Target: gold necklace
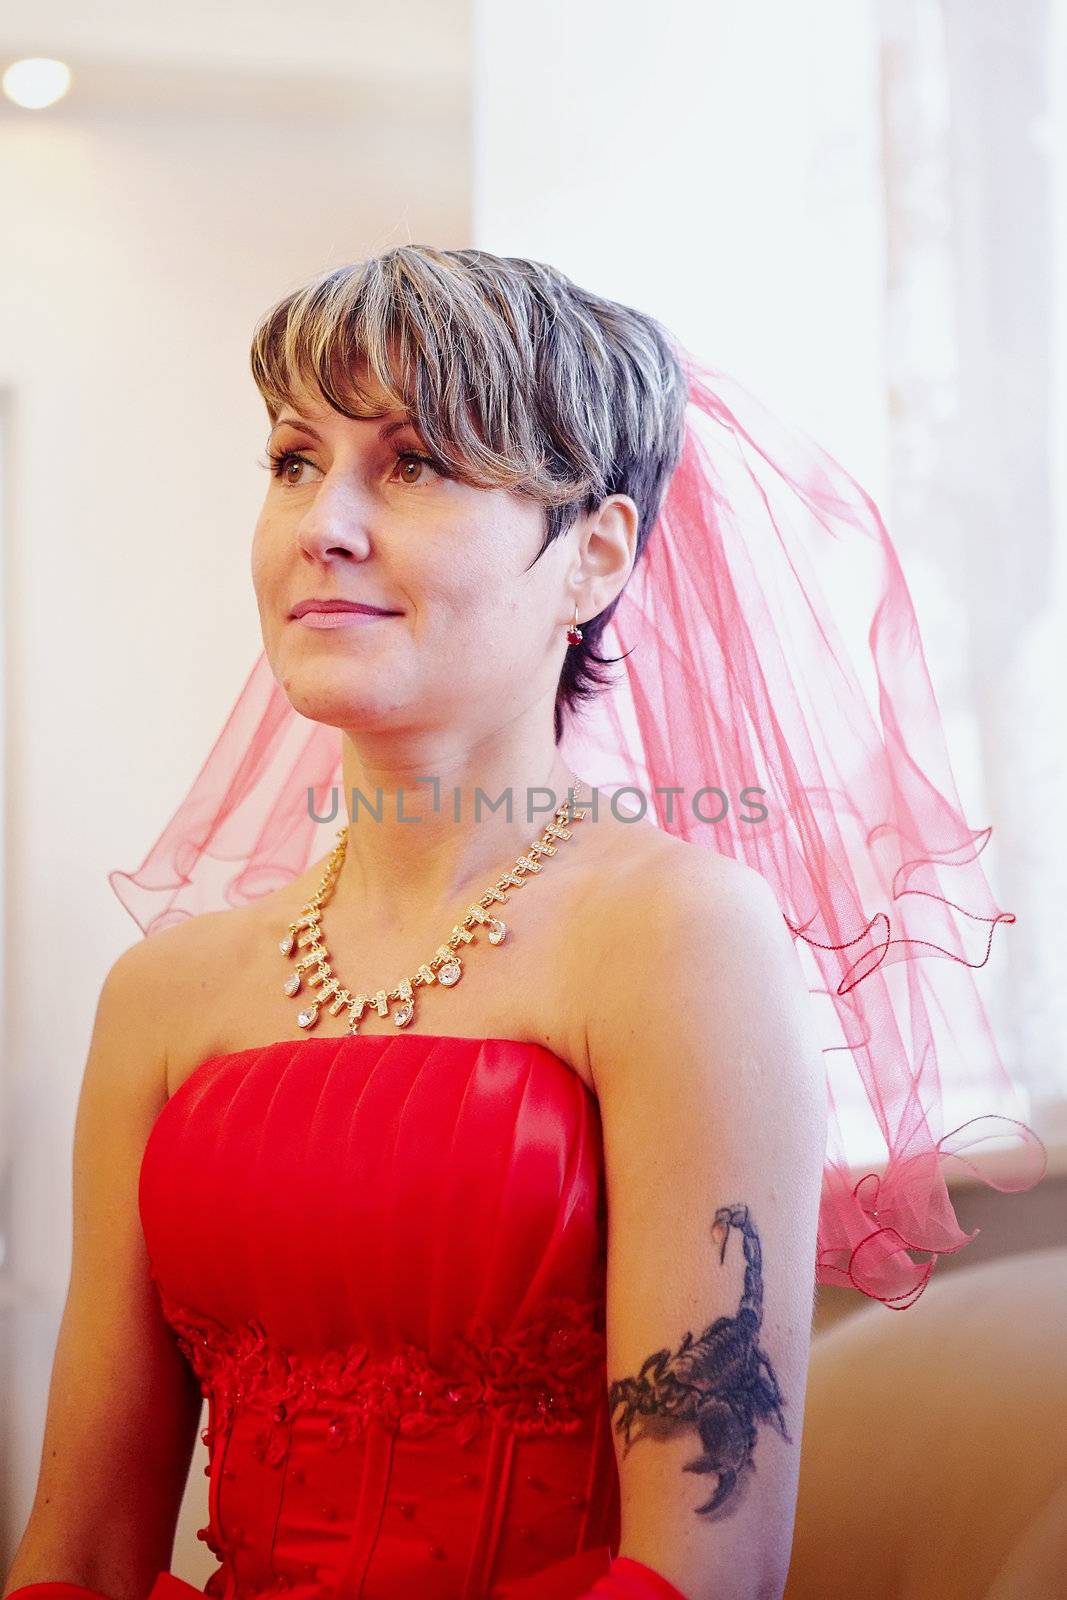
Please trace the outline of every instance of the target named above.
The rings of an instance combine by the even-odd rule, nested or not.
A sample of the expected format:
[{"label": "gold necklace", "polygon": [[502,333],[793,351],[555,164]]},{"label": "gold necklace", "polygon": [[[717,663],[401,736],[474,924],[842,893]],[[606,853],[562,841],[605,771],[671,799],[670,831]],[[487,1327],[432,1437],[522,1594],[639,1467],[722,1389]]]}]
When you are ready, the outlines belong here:
[{"label": "gold necklace", "polygon": [[581,822],[584,812],[573,807],[585,784],[579,779],[540,836],[516,860],[513,868],[496,881],[468,909],[462,921],[454,926],[447,942],[439,945],[431,958],[392,989],[354,995],[338,980],[323,940],[322,907],[332,893],[347,849],[348,825],[338,831],[338,840],[315,895],[309,900],[278,945],[283,957],[308,947],[282,988],[290,998],[300,992],[302,981],[310,988],[321,986],[317,995],[296,1017],[299,1026],[310,1031],[317,1023],[321,1007],[329,1000],[328,1013],[333,1016],[348,1006],[348,1031],[355,1034],[364,1011],[372,1005],[381,1017],[388,1015],[390,999],[400,1002],[390,1015],[397,1028],[407,1026],[414,1018],[416,988],[437,982],[447,988],[456,985],[463,971],[457,952],[459,945],[474,942],[473,927],[484,925],[490,945],[502,944],[509,929],[504,921],[487,913],[493,902],[507,903],[507,889],[524,886],[526,875],[542,872],[540,857],[555,855],[557,846],[551,841],[572,837],[566,822]]}]

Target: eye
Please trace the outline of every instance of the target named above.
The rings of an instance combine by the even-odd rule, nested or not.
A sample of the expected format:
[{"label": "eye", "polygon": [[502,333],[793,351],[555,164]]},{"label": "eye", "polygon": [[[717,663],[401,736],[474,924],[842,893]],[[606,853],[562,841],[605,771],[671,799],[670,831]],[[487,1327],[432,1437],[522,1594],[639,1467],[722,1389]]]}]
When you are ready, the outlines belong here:
[{"label": "eye", "polygon": [[[438,477],[446,476],[443,466],[427,455],[411,450],[397,452],[393,472],[400,471],[399,481],[413,487],[421,485],[425,476],[424,469],[428,468]],[[300,477],[290,474],[293,466],[306,466],[314,468],[314,463],[298,452],[292,451],[277,452],[267,449],[267,460],[260,463],[271,470],[273,476],[290,488],[303,486]]]},{"label": "eye", "polygon": [[294,451],[275,452],[268,450],[268,460],[260,465],[268,466],[274,476],[290,486],[299,486],[299,480],[287,475],[292,464],[300,464],[314,467],[312,463],[305,457]]},{"label": "eye", "polygon": [[[442,476],[442,469],[431,457],[414,451],[397,452],[395,470],[399,467],[401,474],[400,482],[413,486],[422,482],[424,478],[423,468],[428,468],[438,476]],[[414,469],[413,475],[409,475],[409,469]]]}]

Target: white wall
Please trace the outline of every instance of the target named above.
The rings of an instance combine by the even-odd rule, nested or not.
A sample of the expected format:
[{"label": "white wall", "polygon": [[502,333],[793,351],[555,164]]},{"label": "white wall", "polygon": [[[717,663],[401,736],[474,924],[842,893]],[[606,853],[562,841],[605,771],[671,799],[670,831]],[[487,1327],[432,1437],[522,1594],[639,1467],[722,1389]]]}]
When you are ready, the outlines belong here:
[{"label": "white wall", "polygon": [[817,7],[772,0],[741,6],[728,1],[550,0],[533,8],[475,0],[474,242],[484,248],[545,259],[593,289],[656,314],[701,357],[735,375],[770,406],[809,430],[878,497],[885,485],[881,333],[881,223],[871,181],[878,167],[878,66],[870,0],[823,0]]},{"label": "white wall", "polygon": [[[45,1396],[70,1263],[70,1135],[99,984],[116,954],[142,937],[106,884],[109,869],[136,867],[192,779],[261,646],[247,551],[266,476],[257,466],[269,424],[248,372],[247,348],[257,315],[307,275],[403,241],[462,246],[469,236],[464,11],[459,1],[407,10],[413,32],[356,27],[358,10],[322,3],[313,10],[269,7],[279,28],[267,53],[268,7],[223,8],[199,34],[192,14],[178,36],[154,8],[151,29],[137,23],[144,8],[111,6],[79,42],[74,8],[56,5],[29,40],[0,38],[0,67],[23,54],[65,54],[76,76],[68,101],[33,114],[0,102],[0,381],[12,418],[3,629],[7,732],[4,1063],[0,1078],[0,1198],[12,1223],[0,1269],[0,1320],[6,1483],[0,1503],[0,1567],[15,1553],[36,1481]],[[228,64],[253,36],[261,39],[239,66]]]}]

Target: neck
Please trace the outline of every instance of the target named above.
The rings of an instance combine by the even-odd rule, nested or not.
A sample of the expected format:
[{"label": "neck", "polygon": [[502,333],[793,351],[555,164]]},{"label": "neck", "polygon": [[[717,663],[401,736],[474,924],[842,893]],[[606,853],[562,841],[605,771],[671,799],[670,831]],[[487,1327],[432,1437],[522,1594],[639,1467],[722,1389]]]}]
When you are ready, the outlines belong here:
[{"label": "neck", "polygon": [[400,931],[478,897],[539,835],[580,780],[551,744],[545,749],[515,750],[505,747],[443,755],[425,750],[388,762],[374,761],[345,735],[342,764],[345,814],[350,818],[345,856],[331,900],[334,916],[352,915],[384,934]]}]

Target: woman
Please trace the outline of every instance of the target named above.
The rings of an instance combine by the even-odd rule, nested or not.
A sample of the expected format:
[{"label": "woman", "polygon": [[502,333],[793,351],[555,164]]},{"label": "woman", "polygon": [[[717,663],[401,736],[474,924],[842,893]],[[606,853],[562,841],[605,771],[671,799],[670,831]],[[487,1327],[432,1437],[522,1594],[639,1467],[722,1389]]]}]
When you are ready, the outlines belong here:
[{"label": "woman", "polygon": [[[685,411],[694,388],[679,351],[652,318],[587,292],[538,262],[412,247],[329,273],[268,312],[255,333],[252,371],[268,408],[270,480],[252,544],[252,572],[269,671],[291,711],[339,745],[348,823],[334,850],[279,883],[276,871],[309,836],[305,793],[325,775],[310,756],[265,778],[278,705],[226,725],[227,777],[196,788],[166,839],[170,884],[144,869],[132,882],[154,894],[199,877],[233,807],[257,787],[272,799],[242,828],[238,900],[162,927],[114,963],[101,994],[77,1117],[74,1269],[56,1356],[37,1497],[5,1593],[32,1600],[196,1593],[166,1572],[203,1395],[208,1396],[210,1594],[465,1597],[768,1597],[782,1594],[789,1565],[827,1140],[824,1067],[791,932],[837,954],[853,943],[783,916],[783,889],[730,847],[710,850],[596,799],[561,754],[561,739],[604,682],[595,647],[643,556],[669,484],[684,480]],[[775,856],[787,828],[732,791],[729,825]]]}]

